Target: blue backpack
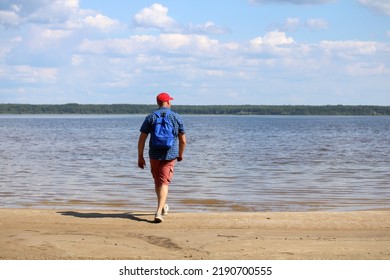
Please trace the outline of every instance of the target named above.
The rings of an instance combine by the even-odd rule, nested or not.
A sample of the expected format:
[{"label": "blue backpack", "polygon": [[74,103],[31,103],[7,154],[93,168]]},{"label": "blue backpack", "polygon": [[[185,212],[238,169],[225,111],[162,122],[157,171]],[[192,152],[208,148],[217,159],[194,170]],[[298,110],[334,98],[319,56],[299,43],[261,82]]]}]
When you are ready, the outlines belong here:
[{"label": "blue backpack", "polygon": [[168,149],[172,147],[174,143],[174,130],[173,126],[168,117],[171,113],[170,109],[165,112],[161,112],[157,110],[153,113],[157,115],[157,120],[153,123],[151,135],[150,147],[158,149]]}]

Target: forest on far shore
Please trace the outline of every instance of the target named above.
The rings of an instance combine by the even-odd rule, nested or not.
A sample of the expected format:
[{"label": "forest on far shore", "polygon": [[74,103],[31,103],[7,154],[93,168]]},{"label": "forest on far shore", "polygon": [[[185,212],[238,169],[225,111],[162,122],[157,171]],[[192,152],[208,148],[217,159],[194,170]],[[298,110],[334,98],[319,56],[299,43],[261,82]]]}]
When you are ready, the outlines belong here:
[{"label": "forest on far shore", "polygon": [[[390,115],[390,106],[360,105],[322,105],[318,106],[304,105],[174,105],[172,109],[181,114],[240,115]],[[157,108],[157,105],[134,104],[82,104],[73,103],[69,104],[51,105],[27,104],[0,104],[0,114],[148,114]]]}]

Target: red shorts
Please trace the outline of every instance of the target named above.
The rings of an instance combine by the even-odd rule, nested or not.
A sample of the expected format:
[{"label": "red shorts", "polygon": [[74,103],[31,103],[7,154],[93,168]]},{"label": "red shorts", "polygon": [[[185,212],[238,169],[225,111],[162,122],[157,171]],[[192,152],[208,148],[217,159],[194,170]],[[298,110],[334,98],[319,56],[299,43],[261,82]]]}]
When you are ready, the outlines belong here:
[{"label": "red shorts", "polygon": [[172,179],[174,174],[174,170],[175,160],[158,160],[150,159],[151,168],[151,172],[156,186],[167,185],[171,182]]}]

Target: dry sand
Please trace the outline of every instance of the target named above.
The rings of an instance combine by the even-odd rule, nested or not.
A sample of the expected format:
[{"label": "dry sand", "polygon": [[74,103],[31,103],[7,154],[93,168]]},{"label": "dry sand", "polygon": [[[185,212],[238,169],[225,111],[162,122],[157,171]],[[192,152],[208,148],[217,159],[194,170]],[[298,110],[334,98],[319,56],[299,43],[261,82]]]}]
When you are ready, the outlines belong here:
[{"label": "dry sand", "polygon": [[36,259],[130,259],[153,260],[166,259],[185,260],[189,259],[204,260],[252,259],[293,260],[311,259],[318,260],[372,260],[390,260],[390,211],[335,212],[273,213],[246,213],[240,212],[218,213],[170,213],[163,223],[157,224],[152,222],[154,215],[150,213],[137,213],[122,211],[84,211],[24,209],[0,209],[0,259],[7,260],[21,259],[25,260]]}]

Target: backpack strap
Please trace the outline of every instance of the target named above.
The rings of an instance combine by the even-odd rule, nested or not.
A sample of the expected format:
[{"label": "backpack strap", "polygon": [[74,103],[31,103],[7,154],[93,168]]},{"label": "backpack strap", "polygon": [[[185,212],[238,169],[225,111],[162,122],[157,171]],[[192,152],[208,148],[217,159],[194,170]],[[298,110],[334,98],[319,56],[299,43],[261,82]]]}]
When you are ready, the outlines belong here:
[{"label": "backpack strap", "polygon": [[154,111],[154,114],[156,114],[158,118],[164,115],[165,115],[165,117],[169,116],[171,114],[171,110],[170,109],[164,110],[166,111],[161,112],[161,110],[157,109],[159,110]]}]

